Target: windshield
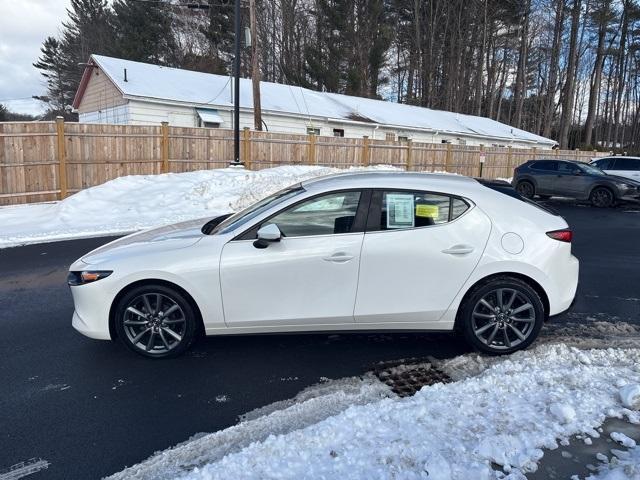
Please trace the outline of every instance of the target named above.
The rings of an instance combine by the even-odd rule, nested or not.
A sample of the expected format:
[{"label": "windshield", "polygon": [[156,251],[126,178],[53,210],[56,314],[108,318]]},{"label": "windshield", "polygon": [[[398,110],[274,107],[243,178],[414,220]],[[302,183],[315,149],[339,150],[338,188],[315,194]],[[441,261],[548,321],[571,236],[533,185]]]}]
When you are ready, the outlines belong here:
[{"label": "windshield", "polygon": [[582,164],[578,164],[579,168],[580,168],[587,173],[595,175],[606,175],[606,173],[599,168],[593,165],[589,164],[584,164],[580,163]]},{"label": "windshield", "polygon": [[241,211],[236,213],[223,221],[211,231],[211,235],[227,233],[240,227],[270,208],[279,204],[305,191],[300,183],[292,186],[277,192],[269,196]]}]

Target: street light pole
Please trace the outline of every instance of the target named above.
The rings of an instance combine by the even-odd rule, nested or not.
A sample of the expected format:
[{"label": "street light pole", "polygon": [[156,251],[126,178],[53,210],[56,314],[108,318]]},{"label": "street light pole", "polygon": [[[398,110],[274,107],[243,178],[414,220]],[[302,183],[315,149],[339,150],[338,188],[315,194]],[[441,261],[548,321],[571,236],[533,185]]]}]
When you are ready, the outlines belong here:
[{"label": "street light pole", "polygon": [[232,164],[236,166],[241,165],[240,160],[240,127],[239,123],[240,119],[240,49],[241,27],[241,17],[240,0],[235,0],[235,47],[234,70],[234,158]]}]

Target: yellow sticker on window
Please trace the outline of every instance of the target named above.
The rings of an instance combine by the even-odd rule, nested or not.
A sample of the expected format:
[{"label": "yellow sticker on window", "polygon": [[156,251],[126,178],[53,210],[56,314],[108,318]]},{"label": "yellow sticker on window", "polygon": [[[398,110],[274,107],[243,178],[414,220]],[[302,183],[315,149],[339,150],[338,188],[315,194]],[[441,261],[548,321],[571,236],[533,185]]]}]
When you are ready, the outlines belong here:
[{"label": "yellow sticker on window", "polygon": [[416,217],[435,218],[439,218],[439,207],[436,205],[431,205],[417,204],[416,207]]}]

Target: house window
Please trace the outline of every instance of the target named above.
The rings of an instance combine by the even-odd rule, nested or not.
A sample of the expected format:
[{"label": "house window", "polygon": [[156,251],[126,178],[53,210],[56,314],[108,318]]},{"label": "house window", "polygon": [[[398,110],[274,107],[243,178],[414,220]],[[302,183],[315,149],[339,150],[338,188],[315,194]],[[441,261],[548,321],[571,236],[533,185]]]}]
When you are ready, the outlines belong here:
[{"label": "house window", "polygon": [[201,127],[208,128],[220,128],[220,123],[208,122],[201,122]]},{"label": "house window", "polygon": [[388,141],[395,141],[396,137],[395,133],[389,132],[388,131],[385,135],[385,140]]},{"label": "house window", "polygon": [[310,135],[320,135],[320,128],[311,127],[307,127],[307,134]]},{"label": "house window", "polygon": [[398,141],[401,142],[408,142],[409,138],[408,136],[398,136]]},{"label": "house window", "polygon": [[340,129],[334,128],[333,131],[333,136],[336,137],[344,137],[344,129]]}]

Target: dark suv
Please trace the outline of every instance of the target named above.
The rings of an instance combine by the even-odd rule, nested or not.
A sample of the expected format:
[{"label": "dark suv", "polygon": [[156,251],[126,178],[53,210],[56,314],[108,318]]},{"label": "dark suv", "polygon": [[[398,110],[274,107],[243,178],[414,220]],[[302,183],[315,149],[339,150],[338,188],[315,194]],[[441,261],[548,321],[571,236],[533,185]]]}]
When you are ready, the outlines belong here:
[{"label": "dark suv", "polygon": [[630,179],[607,174],[595,166],[576,161],[554,160],[530,160],[515,169],[512,184],[521,195],[529,199],[537,195],[543,199],[553,196],[558,196],[574,198],[580,200],[588,200],[596,207],[610,207],[620,200],[640,200],[640,183]]}]

